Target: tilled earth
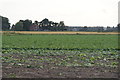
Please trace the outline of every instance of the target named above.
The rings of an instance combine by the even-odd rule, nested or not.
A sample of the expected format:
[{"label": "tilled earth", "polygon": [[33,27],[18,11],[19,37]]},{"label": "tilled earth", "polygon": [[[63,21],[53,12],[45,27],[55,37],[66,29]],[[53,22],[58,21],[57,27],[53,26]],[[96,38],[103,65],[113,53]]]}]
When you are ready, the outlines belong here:
[{"label": "tilled earth", "polygon": [[[59,55],[48,55],[32,54],[14,53],[5,53],[1,56],[3,56],[2,71],[2,77],[5,78],[118,78],[118,74],[119,72],[118,67],[113,67],[97,65],[91,66],[82,66],[78,65],[79,62],[82,65],[81,63],[87,63],[87,62],[83,60],[85,60],[89,58],[91,58],[89,54],[88,57],[85,57],[84,57],[85,55],[81,57],[79,57],[75,55],[69,54],[71,55],[64,55],[62,54],[58,56]],[[114,63],[118,59],[105,60],[109,58],[106,57],[106,58],[103,56],[106,59],[103,61],[102,57],[99,61],[99,59],[93,63],[91,64],[96,64],[100,62],[101,63],[106,64],[106,65],[114,61]],[[69,65],[67,63],[72,64],[75,66],[70,65]],[[81,58],[83,58],[82,61],[81,60],[80,62]],[[88,63],[90,63],[89,60]],[[76,67],[75,64],[77,64]],[[97,56],[96,54],[95,56]],[[93,57],[92,59],[94,59]]]},{"label": "tilled earth", "polygon": [[56,65],[56,67],[50,66],[47,67],[42,69],[40,68],[28,68],[13,66],[8,66],[8,64],[3,64],[3,78],[117,78],[118,76],[117,68],[101,67],[67,67],[61,66],[57,67]]},{"label": "tilled earth", "polygon": [[3,63],[2,66],[2,74],[3,78],[118,78],[118,68],[106,67],[87,67],[75,66],[71,67],[73,66],[54,66],[53,64],[53,66],[47,63],[44,64],[45,66],[37,68],[38,67],[29,67],[14,65],[10,65],[11,63],[10,64],[6,63]]}]

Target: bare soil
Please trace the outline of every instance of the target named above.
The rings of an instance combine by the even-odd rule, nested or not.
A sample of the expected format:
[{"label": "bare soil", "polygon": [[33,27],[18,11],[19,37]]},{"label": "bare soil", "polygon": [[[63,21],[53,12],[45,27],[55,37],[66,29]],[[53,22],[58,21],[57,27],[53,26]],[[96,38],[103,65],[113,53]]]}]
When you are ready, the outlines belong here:
[{"label": "bare soil", "polygon": [[[118,68],[106,67],[99,67],[101,66],[94,67],[96,66],[92,67],[83,67],[79,66],[73,67],[75,66],[71,67],[73,66],[59,66],[51,65],[48,63],[44,63],[45,66],[42,68],[38,67],[40,68],[36,67],[28,67],[15,65],[11,65],[11,63],[2,63],[2,74],[3,78],[118,78]],[[36,64],[34,63],[30,63],[34,65]]]}]

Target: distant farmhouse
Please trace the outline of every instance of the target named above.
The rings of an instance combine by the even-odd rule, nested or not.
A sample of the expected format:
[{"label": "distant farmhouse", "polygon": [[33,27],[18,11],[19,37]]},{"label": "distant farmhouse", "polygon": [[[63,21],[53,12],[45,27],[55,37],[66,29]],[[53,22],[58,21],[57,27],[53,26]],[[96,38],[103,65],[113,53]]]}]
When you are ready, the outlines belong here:
[{"label": "distant farmhouse", "polygon": [[105,27],[107,28],[100,26],[88,26],[90,27],[84,26],[68,26],[67,29],[67,31],[82,31],[95,32],[106,32],[104,31],[109,32],[114,32],[118,31],[118,27]]}]

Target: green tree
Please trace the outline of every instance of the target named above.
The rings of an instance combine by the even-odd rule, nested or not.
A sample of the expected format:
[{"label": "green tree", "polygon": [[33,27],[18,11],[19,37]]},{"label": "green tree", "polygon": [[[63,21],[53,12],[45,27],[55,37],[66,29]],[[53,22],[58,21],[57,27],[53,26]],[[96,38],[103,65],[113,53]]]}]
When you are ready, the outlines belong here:
[{"label": "green tree", "polygon": [[49,27],[50,23],[49,20],[47,18],[43,19],[40,23],[42,25],[42,29],[45,30],[49,30],[50,26]]},{"label": "green tree", "polygon": [[34,24],[38,25],[40,23],[38,21],[34,21]]},{"label": "green tree", "polygon": [[49,24],[49,20],[46,18],[41,21],[43,27],[44,26],[48,26]]},{"label": "green tree", "polygon": [[118,32],[120,32],[120,22],[118,25],[117,23]]},{"label": "green tree", "polygon": [[12,30],[18,31],[22,31],[23,29],[23,23],[24,22],[20,21],[18,22],[13,26]]},{"label": "green tree", "polygon": [[27,19],[24,21],[23,22],[23,30],[28,31],[29,31],[31,24],[32,26],[32,21]]},{"label": "green tree", "polygon": [[10,29],[10,25],[9,20],[7,17],[2,17],[2,30],[9,30]]},{"label": "green tree", "polygon": [[60,21],[60,23],[58,23],[58,29],[59,31],[63,31],[66,30],[66,25],[65,27],[64,21]]},{"label": "green tree", "polygon": [[57,25],[60,27],[64,27],[65,26],[64,21],[59,21],[61,22]]}]

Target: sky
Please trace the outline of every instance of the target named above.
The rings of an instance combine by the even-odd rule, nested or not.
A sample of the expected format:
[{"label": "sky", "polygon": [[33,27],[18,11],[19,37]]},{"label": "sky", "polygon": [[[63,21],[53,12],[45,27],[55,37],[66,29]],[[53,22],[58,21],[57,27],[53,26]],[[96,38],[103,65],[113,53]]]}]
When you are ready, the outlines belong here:
[{"label": "sky", "polygon": [[0,0],[0,15],[5,17],[9,18],[9,22],[12,24],[14,24],[20,20],[30,19],[31,20],[34,22],[35,20],[40,21],[44,19],[44,18],[48,18],[51,21],[57,22],[64,21],[65,25],[70,26],[106,26],[116,26],[118,22],[118,4],[119,0]]}]

